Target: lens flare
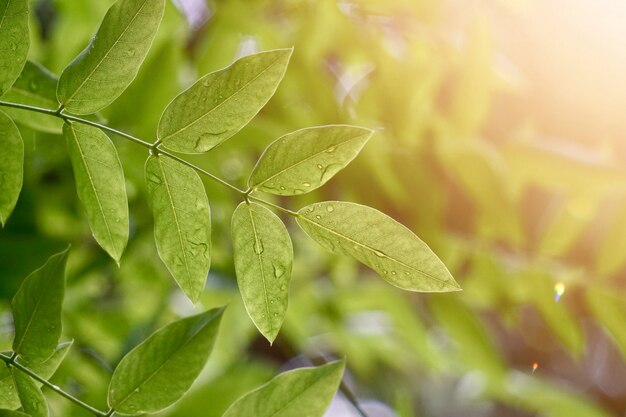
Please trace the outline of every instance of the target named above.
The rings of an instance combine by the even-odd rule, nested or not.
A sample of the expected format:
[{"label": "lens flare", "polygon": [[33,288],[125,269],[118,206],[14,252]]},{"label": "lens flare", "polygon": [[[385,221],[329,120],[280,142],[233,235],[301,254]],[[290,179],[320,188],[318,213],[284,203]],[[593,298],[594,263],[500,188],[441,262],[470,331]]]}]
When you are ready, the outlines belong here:
[{"label": "lens flare", "polygon": [[557,282],[554,287],[555,301],[555,302],[559,302],[565,291],[565,286],[563,282]]},{"label": "lens flare", "polygon": [[537,362],[534,362],[532,366],[532,373],[534,374],[537,369],[538,369],[539,365]]}]

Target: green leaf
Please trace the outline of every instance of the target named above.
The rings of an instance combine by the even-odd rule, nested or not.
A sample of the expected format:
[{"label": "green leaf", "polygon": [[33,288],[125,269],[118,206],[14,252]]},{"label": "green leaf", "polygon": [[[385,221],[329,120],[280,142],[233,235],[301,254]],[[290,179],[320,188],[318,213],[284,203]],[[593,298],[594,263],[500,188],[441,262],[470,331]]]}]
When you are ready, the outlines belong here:
[{"label": "green leaf", "polygon": [[266,208],[257,204],[244,202],[239,205],[233,214],[231,226],[234,250],[234,261],[238,285],[248,314],[261,333],[272,343],[275,339],[283,322],[287,309],[289,288],[293,259],[293,248],[288,232],[281,220],[276,215]]},{"label": "green leaf", "polygon": [[[43,362],[39,363],[32,363],[22,358],[18,357],[17,362],[30,369],[35,373],[47,380],[51,378],[58,368],[66,356],[73,343],[73,341],[60,343],[50,358]],[[2,364],[0,367],[0,408],[4,408],[13,410],[19,408],[21,404],[12,374],[10,368]],[[38,388],[42,386],[39,381],[34,381]]]},{"label": "green leaf", "polygon": [[272,97],[284,75],[293,49],[279,49],[246,56],[236,61],[229,67],[209,74],[199,79],[196,83],[173,99],[164,112],[159,123],[157,136],[166,147],[174,151],[190,153],[200,153],[208,151],[221,143],[236,133],[248,123]]},{"label": "green leaf", "polygon": [[354,159],[374,132],[363,128],[345,125],[333,125],[303,129],[281,137],[269,145],[259,159],[248,181],[248,185],[252,189],[280,195],[294,195],[306,193],[322,186],[338,172]]},{"label": "green leaf", "polygon": [[151,157],[147,160],[145,168],[147,184],[155,223],[154,230],[158,253],[178,284],[190,300],[195,303],[203,291],[210,266],[211,242],[211,222],[209,204],[203,184],[199,176],[193,169],[165,156]]},{"label": "green leaf", "polygon": [[30,274],[24,281],[12,301],[15,330],[15,336],[12,350],[31,362],[42,362],[51,357],[55,350],[62,330],[61,314],[65,285],[65,267],[69,252],[69,248],[61,253],[51,256],[43,266]]},{"label": "green leaf", "polygon": [[8,218],[12,212],[17,202],[23,183],[24,145],[18,128],[6,114],[0,111],[0,226],[4,226]]},{"label": "green leaf", "polygon": [[126,246],[129,235],[129,221],[128,206],[123,169],[119,159],[114,145],[104,132],[97,128],[83,124],[71,123],[65,123],[63,130],[74,172],[78,195],[85,208],[92,233],[99,244],[118,264]]},{"label": "green leaf", "polygon": [[171,405],[184,395],[202,370],[213,347],[224,308],[219,308],[176,321],[159,330],[127,354],[120,362],[113,374],[108,391],[108,405],[119,414],[136,414],[156,412]]},{"label": "green leaf", "polygon": [[33,417],[28,414],[22,412],[10,410],[8,409],[0,409],[0,417]]},{"label": "green leaf", "polygon": [[335,361],[316,368],[304,368],[286,372],[276,377],[266,384],[240,398],[226,411],[223,417],[239,417],[243,416],[266,417],[319,417],[323,416],[340,384],[344,369],[344,361]]},{"label": "green leaf", "polygon": [[[43,362],[37,363],[33,363],[23,358],[18,358],[17,362],[28,368],[38,375],[47,380],[51,378],[65,358],[73,344],[73,340],[68,342],[64,342],[58,345],[50,358],[49,358]],[[37,386],[42,385],[36,381]]]},{"label": "green leaf", "polygon": [[21,406],[14,380],[12,374],[11,369],[4,362],[0,364],[0,408],[9,409],[11,410],[19,408]]},{"label": "green leaf", "polygon": [[48,417],[49,413],[47,404],[42,392],[33,379],[15,368],[10,371],[12,371],[13,376],[23,410],[29,415],[33,417]]},{"label": "green leaf", "polygon": [[[3,96],[3,100],[23,104],[50,109],[56,109],[58,105],[56,93],[58,78],[42,66],[31,61],[27,61],[19,77],[9,91]],[[49,133],[58,134],[62,133],[63,120],[45,114],[14,108],[5,108],[5,112],[11,116],[15,122],[36,130]]]},{"label": "green leaf", "polygon": [[298,213],[297,221],[301,228],[313,239],[328,250],[351,256],[373,269],[384,279],[393,285],[409,291],[432,292],[458,291],[460,288],[445,266],[426,244],[407,228],[386,215],[372,208],[348,202],[321,202],[302,208]]},{"label": "green leaf", "polygon": [[60,77],[57,94],[59,100],[69,112],[76,114],[91,114],[111,104],[130,84],[136,76],[139,69],[149,50],[162,18],[165,4],[165,0],[118,0],[107,12],[97,33],[90,43],[65,69]]},{"label": "green leaf", "polygon": [[0,0],[0,96],[2,96],[13,84],[20,74],[26,60],[30,44],[30,40],[28,20],[28,0]]}]

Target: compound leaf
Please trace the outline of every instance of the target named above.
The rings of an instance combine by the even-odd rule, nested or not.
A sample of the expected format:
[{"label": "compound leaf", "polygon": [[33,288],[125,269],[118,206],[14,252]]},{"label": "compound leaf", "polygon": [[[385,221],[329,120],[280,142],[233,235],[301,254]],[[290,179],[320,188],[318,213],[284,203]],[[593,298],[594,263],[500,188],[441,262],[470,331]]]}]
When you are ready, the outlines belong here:
[{"label": "compound leaf", "polygon": [[[20,75],[11,88],[2,98],[7,101],[50,109],[57,109],[58,104],[56,93],[58,78],[42,66],[31,61],[27,61]],[[5,108],[5,112],[11,116],[15,122],[36,130],[49,133],[58,134],[62,133],[63,120],[48,115],[26,110],[14,108]]]},{"label": "compound leaf", "polygon": [[191,168],[180,163],[169,157],[161,155],[157,157],[149,156],[145,168],[147,185],[154,217],[154,227],[155,239],[159,255],[178,284],[192,302],[196,302],[204,288],[210,265],[211,243],[211,224],[209,204],[203,184],[197,173]]},{"label": "compound leaf", "polygon": [[28,20],[28,0],[0,0],[0,58],[0,96],[2,96],[13,84],[20,74],[26,60],[30,44],[30,40]]},{"label": "compound leaf", "polygon": [[271,98],[284,75],[293,49],[279,49],[246,56],[236,61],[227,68],[211,73],[201,78],[194,84],[176,97],[165,109],[158,126],[157,136],[167,148],[178,152],[199,153],[205,152],[215,147],[236,133],[248,123]]},{"label": "compound leaf", "polygon": [[280,219],[268,209],[257,204],[244,202],[239,205],[233,214],[231,227],[234,251],[234,261],[238,285],[248,314],[261,333],[272,343],[276,337],[284,320],[288,303],[288,295],[293,259],[292,243],[286,228]]},{"label": "compound leaf", "polygon": [[279,375],[266,384],[242,397],[230,406],[222,417],[229,417],[251,416],[260,417],[319,417],[323,416],[340,384],[344,369],[344,361],[336,361],[318,367],[304,368],[286,372]]},{"label": "compound leaf", "polygon": [[113,374],[108,391],[108,405],[119,414],[136,414],[156,412],[171,405],[184,395],[202,370],[213,347],[224,308],[212,310],[176,321],[159,330],[127,354],[120,362]]},{"label": "compound leaf", "polygon": [[353,203],[332,201],[313,204],[301,209],[298,213],[297,221],[301,228],[313,239],[328,250],[351,256],[373,269],[385,280],[395,286],[409,291],[432,292],[458,291],[460,288],[445,266],[426,244],[407,228],[388,216],[372,208]]},{"label": "compound leaf", "polygon": [[8,218],[13,211],[18,199],[23,183],[24,145],[19,130],[12,120],[4,113],[0,110],[0,226],[4,226]]},{"label": "compound leaf", "polygon": [[248,184],[251,189],[264,191],[269,193],[281,195],[293,195],[302,194],[320,187],[324,184],[354,159],[374,132],[363,128],[345,125],[331,125],[303,129],[284,135],[269,145],[258,161],[249,179]]},{"label": "compound leaf", "polygon": [[13,351],[17,353],[30,362],[42,362],[49,358],[55,352],[62,328],[61,313],[65,287],[65,267],[69,252],[69,248],[61,253],[51,256],[43,266],[33,272],[25,279],[12,301],[12,308],[14,317],[15,335],[13,343]]},{"label": "compound leaf", "polygon": [[81,115],[94,113],[112,103],[132,82],[145,58],[155,36],[163,15],[165,0],[118,0],[107,12],[96,34],[88,45],[65,69],[60,78],[57,93],[58,98],[68,112]]},{"label": "compound leaf", "polygon": [[12,372],[20,401],[25,412],[32,417],[48,417],[49,413],[47,404],[44,396],[40,389],[32,378],[13,367]]}]

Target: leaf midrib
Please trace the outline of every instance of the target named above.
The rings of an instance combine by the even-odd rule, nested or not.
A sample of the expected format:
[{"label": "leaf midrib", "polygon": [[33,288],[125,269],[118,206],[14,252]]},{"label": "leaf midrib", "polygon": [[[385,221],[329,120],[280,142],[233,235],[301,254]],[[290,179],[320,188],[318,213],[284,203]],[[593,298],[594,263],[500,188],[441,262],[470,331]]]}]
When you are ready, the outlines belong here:
[{"label": "leaf midrib", "polygon": [[[101,65],[103,61],[107,58],[111,51],[116,47],[118,43],[132,25],[143,9],[150,0],[145,0],[141,6],[133,16],[129,23],[120,34],[114,42],[112,46],[108,49],[101,59],[96,63],[90,72],[80,85],[76,88],[74,92],[63,104],[69,103],[78,93],[90,79],[91,77]],[[92,47],[93,44],[89,44],[88,48]],[[99,28],[98,34],[100,30]]]},{"label": "leaf midrib", "polygon": [[212,317],[191,336],[175,349],[151,374],[135,387],[115,406],[111,404],[111,408],[118,408],[132,397],[133,394],[140,388],[146,384],[160,372],[162,368],[168,364],[176,354],[182,350],[192,341],[208,326],[213,322],[214,317]]},{"label": "leaf midrib", "polygon": [[[178,130],[162,138],[160,138],[162,142],[164,142],[186,130],[190,128],[198,122],[219,108],[255,81],[262,75],[266,72],[270,70],[282,57],[280,56],[270,64],[264,69],[234,92],[217,105],[209,110],[208,111],[189,123]],[[186,93],[186,91],[180,94],[179,97]],[[218,73],[222,73],[227,70],[222,70]],[[177,97],[170,103],[173,104]],[[198,81],[199,83],[202,79]]]},{"label": "leaf midrib", "polygon": [[185,245],[183,243],[182,233],[180,223],[178,217],[176,206],[174,204],[173,197],[171,193],[170,188],[164,168],[164,164],[159,157],[156,157],[159,167],[161,173],[163,178],[165,188],[167,192],[168,197],[172,211],[175,223],[180,245],[185,263],[185,267],[187,274],[187,284],[191,284],[192,280],[191,273],[189,267],[189,263],[187,257],[187,253],[185,249]]},{"label": "leaf midrib", "polygon": [[[23,335],[18,344],[14,350],[16,353],[21,354],[20,350],[28,333],[31,326],[33,322],[33,319],[37,313],[41,305],[41,301],[44,299],[47,294],[47,290],[51,280],[44,280],[44,288],[46,291],[42,291],[40,296],[37,300],[34,308],[30,316],[26,327],[24,330]],[[42,268],[37,271],[39,273],[44,270],[47,264],[45,264]]]},{"label": "leaf midrib", "polygon": [[6,15],[7,11],[12,0],[8,0],[5,8],[2,14],[2,19],[0,19],[0,29],[2,28]]},{"label": "leaf midrib", "polygon": [[[253,251],[257,257],[261,271],[261,275],[263,286],[264,294],[264,298],[270,331],[273,333],[274,328],[273,328],[268,297],[267,287],[264,267],[263,266],[262,254],[257,253],[253,246]],[[252,208],[250,204],[247,204],[247,208],[249,215],[253,232],[254,238],[258,249],[259,245],[259,239],[257,230],[256,226],[252,212]]]},{"label": "leaf midrib", "polygon": [[73,126],[69,125],[70,130],[71,129],[74,140],[87,174],[87,176],[97,202],[100,212],[105,224],[109,242],[111,249],[115,251],[115,257],[117,260],[118,256],[117,249],[113,239],[112,233],[99,196],[93,180],[93,178],[86,160],[84,153],[80,144]]},{"label": "leaf midrib", "polygon": [[298,219],[302,219],[314,225],[350,242],[360,246],[372,252],[378,252],[382,254],[386,258],[420,274],[426,277],[442,283],[446,286],[453,287],[446,281],[436,277],[424,271],[422,271],[395,258],[388,255],[381,251],[377,249],[372,248],[365,244],[355,240],[347,236],[341,234],[329,228],[311,220],[303,215],[299,215]]},{"label": "leaf midrib", "polygon": [[326,151],[334,146],[339,147],[344,145],[351,141],[360,139],[363,135],[359,135],[359,136],[351,138],[336,144],[331,145],[312,155],[311,155],[304,159],[292,165],[288,166],[276,173],[255,185],[254,184],[254,189],[257,189],[262,186],[267,182],[289,170],[294,168],[326,152]]}]

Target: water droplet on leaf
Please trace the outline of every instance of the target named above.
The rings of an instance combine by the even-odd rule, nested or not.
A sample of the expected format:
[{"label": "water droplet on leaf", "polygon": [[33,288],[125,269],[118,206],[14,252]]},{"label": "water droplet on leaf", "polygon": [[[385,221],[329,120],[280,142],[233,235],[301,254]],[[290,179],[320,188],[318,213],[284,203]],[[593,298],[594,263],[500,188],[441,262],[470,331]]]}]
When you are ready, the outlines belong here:
[{"label": "water droplet on leaf", "polygon": [[274,274],[276,278],[279,278],[283,276],[285,271],[285,270],[282,266],[277,264],[273,264],[274,270]]}]

